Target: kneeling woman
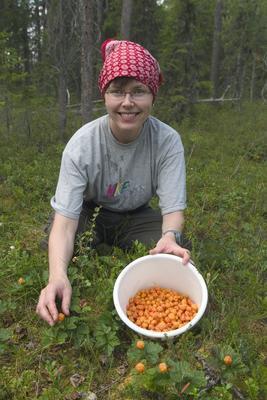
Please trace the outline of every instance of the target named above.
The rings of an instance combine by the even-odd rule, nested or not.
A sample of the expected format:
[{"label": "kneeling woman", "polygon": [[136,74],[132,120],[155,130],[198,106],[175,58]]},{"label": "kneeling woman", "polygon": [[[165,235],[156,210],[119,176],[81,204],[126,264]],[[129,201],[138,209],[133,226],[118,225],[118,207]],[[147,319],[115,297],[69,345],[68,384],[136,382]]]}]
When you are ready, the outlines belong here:
[{"label": "kneeling woman", "polygon": [[[184,247],[182,232],[184,221],[183,211],[186,206],[185,167],[183,146],[179,135],[173,128],[150,115],[162,78],[158,62],[149,52],[139,44],[128,41],[106,40],[102,46],[103,65],[99,77],[99,88],[105,102],[107,114],[81,127],[69,141],[63,153],[59,177],[55,195],[50,202],[55,212],[49,239],[49,265],[50,273],[48,285],[42,290],[37,307],[37,313],[52,326],[58,318],[58,312],[55,301],[56,297],[61,298],[63,312],[68,316],[71,297],[71,286],[67,276],[67,267],[72,257],[76,235],[89,229],[96,206],[98,210],[94,228],[93,247],[104,242],[126,249],[130,248],[134,241],[140,241],[150,248],[150,254],[169,253],[182,257],[184,264],[188,262],[191,253]],[[159,200],[159,210],[152,209],[148,203],[156,194]]]}]

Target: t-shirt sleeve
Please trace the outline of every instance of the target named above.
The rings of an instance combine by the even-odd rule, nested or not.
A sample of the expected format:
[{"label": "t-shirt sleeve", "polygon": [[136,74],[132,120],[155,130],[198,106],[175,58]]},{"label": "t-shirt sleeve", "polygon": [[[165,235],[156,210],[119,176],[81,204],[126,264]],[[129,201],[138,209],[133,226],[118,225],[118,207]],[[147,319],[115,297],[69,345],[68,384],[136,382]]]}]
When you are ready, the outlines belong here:
[{"label": "t-shirt sleeve", "polygon": [[157,194],[159,198],[159,205],[162,215],[186,209],[186,176],[185,167],[184,150],[179,136],[177,133],[177,137],[172,140],[168,150],[162,158],[159,169],[157,187]]},{"label": "t-shirt sleeve", "polygon": [[58,213],[69,218],[78,219],[82,208],[83,199],[83,195],[85,191],[87,184],[88,180],[86,175],[86,171],[72,155],[69,151],[65,150],[63,153],[58,181],[55,196],[52,197],[51,201],[51,205],[54,210]]}]

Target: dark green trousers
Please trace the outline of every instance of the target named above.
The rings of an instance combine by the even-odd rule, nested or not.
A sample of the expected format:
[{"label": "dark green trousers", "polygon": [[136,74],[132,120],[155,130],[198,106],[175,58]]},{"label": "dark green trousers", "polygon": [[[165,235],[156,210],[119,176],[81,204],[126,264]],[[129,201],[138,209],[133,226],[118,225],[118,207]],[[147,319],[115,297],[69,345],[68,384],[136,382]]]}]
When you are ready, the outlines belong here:
[{"label": "dark green trousers", "polygon": [[[146,205],[131,211],[121,213],[112,211],[102,208],[96,213],[96,209],[97,205],[91,202],[84,202],[82,211],[80,217],[77,232],[78,235],[86,231],[90,230],[91,225],[94,218],[93,214],[97,214],[95,222],[93,241],[92,245],[95,247],[101,243],[105,243],[111,246],[116,246],[125,249],[130,249],[134,241],[138,241],[150,248],[154,247],[154,246],[162,236],[162,216],[159,210],[153,209]],[[182,235],[182,246],[191,250],[191,243]]]},{"label": "dark green trousers", "polygon": [[[80,216],[76,236],[79,237],[86,232],[91,232],[90,235],[93,239],[91,244],[94,249],[100,244],[104,243],[110,246],[116,246],[125,250],[131,248],[134,241],[139,241],[149,248],[152,248],[162,236],[162,217],[160,211],[153,209],[147,205],[138,208],[132,211],[124,212],[114,212],[100,207],[99,211],[97,211],[98,206],[92,202],[84,202]],[[47,248],[48,239],[51,229],[53,221],[53,214],[45,228],[48,237],[41,242],[41,248]],[[191,249],[191,243],[184,236],[182,246]]]},{"label": "dark green trousers", "polygon": [[[91,229],[93,232],[93,247],[95,247],[101,243],[105,243],[111,246],[116,246],[125,249],[129,249],[134,241],[136,240],[149,247],[153,246],[160,239],[162,232],[162,217],[159,211],[147,206],[141,207],[135,210],[121,213],[119,212],[115,212],[102,208],[98,212],[96,211],[97,205],[91,202],[85,202],[81,212],[77,232],[77,236]],[[95,217],[94,228],[92,230],[92,223]]]}]

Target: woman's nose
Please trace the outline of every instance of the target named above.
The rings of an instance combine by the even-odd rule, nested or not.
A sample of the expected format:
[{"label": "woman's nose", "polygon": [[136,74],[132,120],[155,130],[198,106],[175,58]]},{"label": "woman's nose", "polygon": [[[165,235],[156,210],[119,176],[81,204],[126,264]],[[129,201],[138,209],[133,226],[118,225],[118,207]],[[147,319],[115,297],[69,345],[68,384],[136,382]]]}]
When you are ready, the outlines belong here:
[{"label": "woman's nose", "polygon": [[126,103],[126,105],[134,103],[133,102],[133,101],[131,93],[128,92],[124,94],[123,102],[124,106]]}]

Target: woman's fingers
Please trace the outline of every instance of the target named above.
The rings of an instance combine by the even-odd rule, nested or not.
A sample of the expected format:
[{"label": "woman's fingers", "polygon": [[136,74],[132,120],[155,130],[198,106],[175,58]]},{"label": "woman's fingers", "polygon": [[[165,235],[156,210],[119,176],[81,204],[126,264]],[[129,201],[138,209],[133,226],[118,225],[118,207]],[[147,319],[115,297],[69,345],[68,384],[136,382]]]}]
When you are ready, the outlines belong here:
[{"label": "woman's fingers", "polygon": [[41,292],[38,303],[36,309],[37,314],[44,320],[50,324],[50,325],[54,325],[54,324],[57,319],[58,313],[55,302],[56,294],[54,290],[48,285],[48,286],[44,288]]},{"label": "woman's fingers", "polygon": [[56,297],[60,297],[62,302],[61,307],[62,311],[65,315],[69,315],[69,309],[71,300],[71,296],[72,292],[71,286],[68,280],[64,279],[65,280],[59,280],[55,282],[50,282],[41,292],[38,303],[36,309],[37,314],[50,325],[54,325],[58,318],[58,310],[56,304]]},{"label": "woman's fingers", "polygon": [[189,250],[185,249],[183,249],[183,257],[182,255],[183,261],[182,259],[183,264],[187,264],[190,260],[190,258],[191,254]]},{"label": "woman's fingers", "polygon": [[153,255],[161,253],[169,254],[173,254],[182,258],[182,264],[186,264],[190,261],[190,257],[191,255],[190,251],[180,246],[172,241],[171,242],[164,240],[164,242],[162,243],[158,242],[156,246],[152,249],[149,252],[150,255]]},{"label": "woman's fingers", "polygon": [[65,287],[63,291],[62,303],[61,306],[62,307],[62,311],[65,315],[69,315],[70,314],[69,310],[71,299],[72,290],[70,286],[69,287]]}]

